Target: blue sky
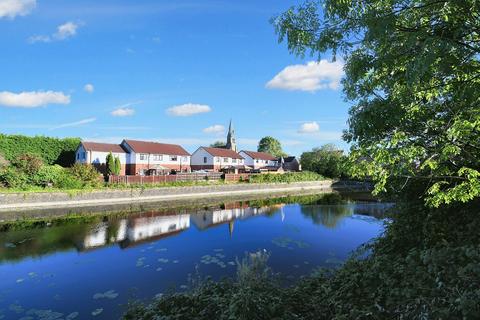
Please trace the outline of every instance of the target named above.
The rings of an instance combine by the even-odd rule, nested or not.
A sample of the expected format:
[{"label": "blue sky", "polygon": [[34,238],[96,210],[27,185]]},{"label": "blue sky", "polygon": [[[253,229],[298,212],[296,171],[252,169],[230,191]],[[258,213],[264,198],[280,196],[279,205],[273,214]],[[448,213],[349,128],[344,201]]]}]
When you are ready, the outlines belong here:
[{"label": "blue sky", "polygon": [[348,105],[344,100],[339,81],[342,75],[342,62],[313,62],[313,58],[302,59],[289,54],[285,44],[279,44],[269,19],[299,2],[270,0],[218,1],[114,1],[0,0],[0,132],[63,137],[76,136],[86,140],[120,142],[123,137],[183,144],[189,151],[223,138],[229,119],[233,118],[240,149],[254,149],[260,137],[270,135],[279,139],[288,153],[298,155],[303,151],[331,142],[342,148],[348,147],[341,139],[341,131],[346,128]]}]

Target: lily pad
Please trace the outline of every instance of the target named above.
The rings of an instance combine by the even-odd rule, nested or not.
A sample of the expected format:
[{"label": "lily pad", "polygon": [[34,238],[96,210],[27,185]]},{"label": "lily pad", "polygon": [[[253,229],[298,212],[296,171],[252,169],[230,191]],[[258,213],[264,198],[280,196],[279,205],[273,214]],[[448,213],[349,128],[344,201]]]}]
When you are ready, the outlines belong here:
[{"label": "lily pad", "polygon": [[92,311],[91,315],[92,313],[92,316],[96,316],[102,313],[103,312],[103,308],[97,308],[99,309],[94,309],[96,310]]}]

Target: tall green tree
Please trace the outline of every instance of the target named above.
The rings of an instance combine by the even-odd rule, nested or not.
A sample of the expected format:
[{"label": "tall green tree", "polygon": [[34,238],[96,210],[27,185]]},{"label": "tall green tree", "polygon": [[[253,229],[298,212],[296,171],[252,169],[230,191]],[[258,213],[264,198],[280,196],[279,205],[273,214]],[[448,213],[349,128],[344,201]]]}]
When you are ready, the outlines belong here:
[{"label": "tall green tree", "polygon": [[115,164],[115,160],[111,152],[106,156],[106,174],[109,175],[114,175],[116,171]]},{"label": "tall green tree", "polygon": [[326,144],[318,148],[314,148],[310,151],[302,153],[300,160],[303,170],[315,172],[325,177],[334,178],[338,178],[345,176],[345,172],[344,168],[346,160],[346,156],[343,155],[343,151],[338,149],[332,144]]},{"label": "tall green tree", "polygon": [[427,191],[423,194],[428,204],[434,206],[458,201],[466,202],[479,197],[480,191],[480,2],[476,0],[394,0],[350,1],[324,0],[309,2],[289,10],[273,19],[280,41],[286,40],[290,52],[302,56],[309,54],[319,57],[324,54],[344,62],[343,90],[346,97],[353,105],[350,111],[349,128],[344,135],[345,139],[352,144],[352,159],[355,166],[354,174],[371,176],[376,183],[376,192],[390,191],[395,194],[406,188],[416,188]]},{"label": "tall green tree", "polygon": [[220,141],[216,141],[210,145],[210,147],[217,148],[224,148],[226,147],[226,143],[222,141],[218,140]]},{"label": "tall green tree", "polygon": [[286,156],[286,153],[283,152],[280,141],[270,136],[267,136],[262,138],[259,142],[258,146],[257,151],[261,152],[265,152],[275,156],[277,157]]},{"label": "tall green tree", "polygon": [[120,175],[121,169],[121,163],[119,157],[115,157],[115,175]]}]

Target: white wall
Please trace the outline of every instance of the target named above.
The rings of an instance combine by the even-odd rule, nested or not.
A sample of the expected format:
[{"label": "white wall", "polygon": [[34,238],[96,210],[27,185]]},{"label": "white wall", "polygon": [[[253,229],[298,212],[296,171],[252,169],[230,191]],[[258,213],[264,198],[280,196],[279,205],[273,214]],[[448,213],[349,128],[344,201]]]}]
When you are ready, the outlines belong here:
[{"label": "white wall", "polygon": [[[199,148],[192,154],[191,159],[191,165],[214,165],[214,157],[203,149],[204,148]],[[205,157],[207,158],[207,162],[205,164],[204,160],[204,156]]]},{"label": "white wall", "polygon": [[[191,161],[190,156],[167,155],[163,154],[159,154],[161,160],[155,160],[157,155],[158,154],[138,153],[134,152],[127,143],[123,143],[122,145],[127,148],[130,153],[129,155],[131,163],[140,164],[147,164],[156,165],[154,164],[163,165],[161,164],[170,165],[190,165]],[[170,160],[170,156],[177,156],[177,160]],[[140,159],[142,154],[145,155],[144,159]]]},{"label": "white wall", "polygon": [[268,166],[275,166],[277,165],[277,161],[267,160],[257,159],[255,159],[251,157],[246,153],[242,151],[239,154],[245,158],[245,164],[248,166],[250,166],[256,169],[262,168]]},{"label": "white wall", "polygon": [[[77,149],[75,157],[76,162],[94,164],[92,163],[105,164],[106,162],[106,158],[109,152],[90,151],[85,150],[83,146],[81,146]],[[116,153],[112,152],[112,155],[120,159],[121,164],[128,164],[128,158],[126,153]]]}]

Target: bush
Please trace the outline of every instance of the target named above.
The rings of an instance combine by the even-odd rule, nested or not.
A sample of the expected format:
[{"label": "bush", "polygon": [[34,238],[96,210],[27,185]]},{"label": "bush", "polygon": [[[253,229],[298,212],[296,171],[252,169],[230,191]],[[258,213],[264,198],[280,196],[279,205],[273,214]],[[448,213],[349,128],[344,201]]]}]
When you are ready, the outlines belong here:
[{"label": "bush", "polygon": [[291,172],[283,174],[264,174],[252,175],[250,178],[250,182],[255,183],[286,183],[308,181],[313,181],[322,180],[325,178],[317,173],[306,171],[301,172]]},{"label": "bush", "polygon": [[12,160],[12,165],[25,174],[30,177],[31,177],[38,173],[38,172],[43,165],[43,161],[42,160],[38,155],[27,153],[28,154],[23,154],[21,155],[13,161]]},{"label": "bush", "polygon": [[64,168],[58,165],[52,165],[54,166],[47,165],[43,165],[38,171],[31,179],[32,183],[38,186],[46,186],[50,184],[56,187],[63,178],[67,173],[67,169]]},{"label": "bush", "polygon": [[84,164],[76,163],[69,169],[69,173],[76,179],[80,181],[83,185],[87,186],[96,187],[101,185],[101,175],[94,166],[88,164]]},{"label": "bush", "polygon": [[25,189],[29,184],[29,177],[24,173],[11,166],[8,166],[0,169],[0,183],[3,187]]}]

